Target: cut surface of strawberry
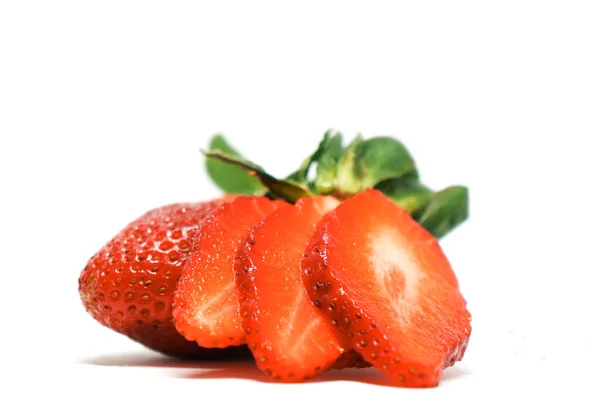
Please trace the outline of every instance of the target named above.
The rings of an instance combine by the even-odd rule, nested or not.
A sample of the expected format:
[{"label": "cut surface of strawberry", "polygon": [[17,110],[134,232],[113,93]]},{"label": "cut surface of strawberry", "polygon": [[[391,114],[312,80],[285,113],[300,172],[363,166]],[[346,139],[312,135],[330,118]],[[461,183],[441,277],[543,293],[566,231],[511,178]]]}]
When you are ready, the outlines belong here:
[{"label": "cut surface of strawberry", "polygon": [[340,203],[334,198],[321,196],[300,199],[295,206],[279,209],[254,228],[244,240],[239,252],[236,276],[236,283],[240,291],[240,309],[246,334],[246,341],[262,371],[278,380],[286,382],[297,382],[311,378],[329,369],[344,352],[351,348],[342,344],[336,328],[314,306],[307,294],[302,280],[300,265],[304,256],[306,246],[314,233],[316,225],[324,215]]},{"label": "cut surface of strawberry", "polygon": [[201,346],[211,348],[221,348],[244,344],[244,337],[239,310],[238,295],[234,279],[234,267],[235,257],[241,241],[251,228],[277,209],[293,206],[283,201],[273,201],[264,197],[240,196],[214,210],[204,221],[193,246],[193,251],[184,268],[176,289],[173,313],[176,328],[186,339],[195,341]]},{"label": "cut surface of strawberry", "polygon": [[341,203],[336,209],[324,216],[306,250],[306,256],[302,263],[302,275],[307,291],[313,302],[348,339],[364,359],[406,387],[432,387],[438,385],[442,370],[462,358],[471,332],[470,315],[451,266],[435,238],[410,217],[409,213],[375,190],[369,189]]}]

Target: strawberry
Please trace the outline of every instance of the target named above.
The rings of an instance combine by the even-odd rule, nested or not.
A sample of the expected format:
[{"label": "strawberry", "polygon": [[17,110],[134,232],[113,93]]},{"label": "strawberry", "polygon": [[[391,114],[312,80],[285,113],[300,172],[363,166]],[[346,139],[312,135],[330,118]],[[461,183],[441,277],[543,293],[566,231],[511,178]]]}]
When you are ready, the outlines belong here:
[{"label": "strawberry", "polygon": [[89,260],[79,278],[79,292],[86,310],[100,323],[153,350],[169,355],[179,357],[211,358],[234,354],[234,349],[227,352],[205,349],[183,338],[175,329],[171,309],[176,284],[180,276],[183,263],[188,259],[192,246],[192,237],[204,218],[222,202],[230,199],[226,197],[212,202],[200,203],[174,204],[151,210],[128,225]]},{"label": "strawberry", "polygon": [[468,188],[454,185],[436,192],[422,183],[414,160],[402,143],[391,137],[355,138],[346,145],[339,132],[327,131],[315,151],[282,180],[240,155],[221,135],[212,137],[209,151],[202,151],[206,157],[206,170],[215,184],[230,196],[209,203],[181,204],[158,208],[133,221],[91,259],[79,277],[79,291],[85,308],[99,322],[158,352],[178,357],[217,358],[248,352],[246,341],[261,370],[282,381],[298,381],[314,377],[329,368],[364,367],[374,365],[408,386],[430,386],[438,383],[442,368],[462,358],[470,332],[470,317],[451,268],[434,238],[442,238],[468,217]]},{"label": "strawberry", "polygon": [[173,313],[177,330],[189,340],[197,342],[200,346],[220,348],[244,344],[244,334],[241,324],[236,287],[234,281],[234,269],[235,255],[242,239],[252,227],[274,211],[291,205],[282,201],[273,201],[264,197],[241,196],[228,203],[223,204],[208,216],[199,231],[193,248],[193,252],[182,272],[181,278],[176,289]]},{"label": "strawberry", "polygon": [[304,285],[315,306],[344,334],[355,349],[375,367],[407,387],[430,387],[438,385],[443,367],[450,366],[462,358],[471,333],[470,316],[453,270],[435,238],[409,216],[407,211],[399,207],[377,190],[369,189],[345,201],[321,220],[306,252],[307,256],[302,263]]},{"label": "strawberry", "polygon": [[314,233],[316,225],[323,215],[337,206],[339,202],[335,198],[320,196],[300,199],[295,205],[282,208],[269,216],[246,236],[240,249],[235,278],[240,291],[240,309],[246,334],[246,341],[262,371],[280,381],[295,382],[311,378],[330,368],[345,351],[350,349],[350,344],[344,345],[343,338],[330,323],[313,305],[305,290],[300,272],[300,266],[306,246]]}]

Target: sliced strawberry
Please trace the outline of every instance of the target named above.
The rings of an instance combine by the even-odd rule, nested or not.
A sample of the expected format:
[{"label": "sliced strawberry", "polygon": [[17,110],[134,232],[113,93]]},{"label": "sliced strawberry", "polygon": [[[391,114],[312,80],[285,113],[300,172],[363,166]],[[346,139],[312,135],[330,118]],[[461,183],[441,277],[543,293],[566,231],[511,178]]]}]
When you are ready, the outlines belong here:
[{"label": "sliced strawberry", "polygon": [[236,282],[240,290],[240,309],[246,334],[246,341],[257,361],[258,367],[267,374],[281,381],[296,382],[313,377],[331,367],[342,353],[349,349],[340,339],[345,340],[311,302],[304,287],[300,269],[306,246],[314,233],[316,225],[324,214],[336,207],[339,202],[331,197],[310,197],[300,199],[295,206],[282,208],[268,217],[251,231],[240,248],[236,276]]},{"label": "sliced strawberry", "polygon": [[200,346],[220,348],[244,344],[244,335],[239,314],[238,295],[234,280],[234,269],[235,255],[242,239],[254,225],[258,223],[275,210],[293,206],[281,201],[272,201],[264,197],[252,197],[242,196],[222,205],[210,214],[204,221],[194,244],[193,251],[183,270],[176,289],[173,313],[177,330],[188,340],[196,341]]},{"label": "sliced strawberry", "polygon": [[442,369],[463,357],[471,331],[470,316],[453,270],[435,238],[410,217],[407,211],[399,207],[378,191],[370,189],[345,201],[322,219],[313,238],[307,248],[307,256],[302,264],[304,283],[313,302],[348,338],[354,348],[371,364],[407,387],[432,387],[439,383]]}]

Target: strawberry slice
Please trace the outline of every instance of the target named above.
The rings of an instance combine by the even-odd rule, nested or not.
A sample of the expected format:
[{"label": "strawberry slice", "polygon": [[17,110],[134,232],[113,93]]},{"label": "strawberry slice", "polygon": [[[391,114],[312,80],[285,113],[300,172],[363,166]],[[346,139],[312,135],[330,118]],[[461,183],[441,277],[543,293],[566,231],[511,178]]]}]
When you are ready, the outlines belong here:
[{"label": "strawberry slice", "polygon": [[344,337],[338,334],[335,327],[314,306],[307,294],[302,280],[300,267],[306,247],[323,215],[337,206],[339,202],[335,198],[320,196],[300,199],[295,206],[282,208],[268,217],[251,231],[240,248],[235,281],[240,289],[240,309],[246,334],[246,341],[256,359],[258,367],[266,374],[285,382],[297,382],[314,377],[330,368],[345,350],[350,349],[349,342],[343,343]]},{"label": "strawberry slice", "polygon": [[306,252],[307,256],[302,264],[304,285],[315,305],[345,334],[352,345],[368,362],[406,387],[432,387],[438,385],[442,369],[462,359],[471,331],[470,316],[453,270],[435,238],[410,217],[407,211],[399,207],[378,191],[369,189],[341,204],[321,220]]},{"label": "strawberry slice", "polygon": [[242,196],[222,205],[211,213],[204,221],[194,244],[192,253],[184,268],[175,292],[173,314],[177,330],[188,340],[195,341],[201,346],[211,348],[221,348],[244,344],[244,334],[239,313],[238,294],[234,279],[234,271],[235,255],[242,239],[254,225],[258,223],[275,210],[292,206],[282,201],[272,201],[264,197]]}]

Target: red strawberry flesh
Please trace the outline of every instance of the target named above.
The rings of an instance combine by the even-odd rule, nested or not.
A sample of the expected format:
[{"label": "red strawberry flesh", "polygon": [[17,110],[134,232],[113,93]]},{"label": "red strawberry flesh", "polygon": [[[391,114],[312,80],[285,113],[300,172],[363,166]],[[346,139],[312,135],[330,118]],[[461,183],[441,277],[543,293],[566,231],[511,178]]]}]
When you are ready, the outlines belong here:
[{"label": "red strawberry flesh", "polygon": [[331,197],[310,197],[299,200],[295,206],[283,208],[268,217],[251,231],[242,245],[237,266],[236,281],[241,293],[240,303],[247,343],[257,361],[258,367],[268,375],[285,382],[296,382],[313,377],[330,368],[349,347],[343,346],[335,328],[314,306],[307,294],[302,281],[300,265],[307,244],[315,231],[315,226],[324,214],[336,207],[339,202]]},{"label": "red strawberry flesh", "polygon": [[234,280],[234,267],[235,255],[242,239],[254,225],[258,223],[275,210],[291,205],[281,201],[273,201],[264,197],[250,197],[242,196],[222,205],[208,216],[204,221],[194,245],[193,252],[182,272],[175,296],[173,313],[177,330],[189,340],[196,341],[201,347],[218,348],[240,345],[245,341],[239,312],[238,295]]}]

